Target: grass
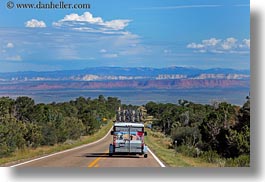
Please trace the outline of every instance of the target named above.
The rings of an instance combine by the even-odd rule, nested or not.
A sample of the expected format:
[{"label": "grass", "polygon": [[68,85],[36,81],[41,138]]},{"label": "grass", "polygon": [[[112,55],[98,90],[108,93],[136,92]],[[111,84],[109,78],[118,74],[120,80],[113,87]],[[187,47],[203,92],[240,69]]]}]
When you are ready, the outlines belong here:
[{"label": "grass", "polygon": [[35,149],[31,148],[27,148],[22,150],[18,150],[15,152],[10,156],[2,158],[0,158],[0,165],[2,166],[6,166],[10,165],[27,160],[34,158],[39,157],[58,152],[72,148],[76,147],[96,141],[105,136],[108,131],[109,131],[113,124],[113,123],[109,121],[106,125],[102,127],[99,131],[92,135],[87,136],[83,136],[78,140],[68,140],[65,142],[61,144],[57,144],[53,146],[44,146],[38,147]]},{"label": "grass", "polygon": [[154,132],[149,129],[146,129],[146,130],[148,134],[145,138],[145,142],[152,151],[156,154],[158,158],[162,160],[166,166],[173,167],[218,167],[218,165],[216,164],[208,163],[199,158],[194,158],[185,156],[180,153],[176,153],[175,150],[170,148],[171,143],[171,139],[159,132]]}]

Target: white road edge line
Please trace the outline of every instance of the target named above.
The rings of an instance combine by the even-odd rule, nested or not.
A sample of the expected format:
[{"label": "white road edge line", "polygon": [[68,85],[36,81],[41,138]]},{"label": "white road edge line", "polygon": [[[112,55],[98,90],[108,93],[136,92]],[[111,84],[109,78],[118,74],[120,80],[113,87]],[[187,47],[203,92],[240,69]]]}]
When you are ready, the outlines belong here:
[{"label": "white road edge line", "polygon": [[161,167],[166,167],[160,160],[149,148],[148,146],[148,150],[159,164]]},{"label": "white road edge line", "polygon": [[29,163],[40,160],[53,156],[64,153],[75,150],[85,147],[95,144],[105,139],[111,131],[112,130],[112,126],[111,128],[106,135],[102,138],[94,142],[88,144],[82,145],[81,146],[70,149],[55,153],[49,155],[34,159],[24,162],[14,165],[8,167],[15,167],[23,165]]}]

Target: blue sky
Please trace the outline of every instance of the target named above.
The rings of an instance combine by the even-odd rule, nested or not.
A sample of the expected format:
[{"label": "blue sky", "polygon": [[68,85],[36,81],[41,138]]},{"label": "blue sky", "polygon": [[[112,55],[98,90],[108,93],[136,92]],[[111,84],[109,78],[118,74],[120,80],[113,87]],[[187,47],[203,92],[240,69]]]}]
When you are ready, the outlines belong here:
[{"label": "blue sky", "polygon": [[[0,1],[0,72],[26,71],[31,70],[35,71],[58,70],[80,69],[88,67],[107,66],[136,67],[159,67],[180,66],[202,68],[222,67],[240,69],[250,69],[250,11],[249,0],[147,0],[137,1],[113,0],[109,1],[99,0],[79,0],[65,0],[64,3],[87,3],[91,4],[91,9],[68,10],[18,9],[14,8],[10,10],[6,8],[7,1]],[[35,3],[38,1],[28,0],[20,1],[14,0],[15,3]],[[43,0],[43,4],[49,1]]]}]

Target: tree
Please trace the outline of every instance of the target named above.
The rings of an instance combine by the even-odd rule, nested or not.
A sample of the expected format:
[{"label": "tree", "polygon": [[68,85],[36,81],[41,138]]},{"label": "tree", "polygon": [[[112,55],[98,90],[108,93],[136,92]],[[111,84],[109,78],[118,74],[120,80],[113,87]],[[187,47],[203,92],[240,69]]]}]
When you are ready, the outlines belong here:
[{"label": "tree", "polygon": [[15,99],[15,103],[14,107],[15,107],[14,111],[14,115],[18,121],[19,120],[26,122],[29,122],[30,120],[30,116],[33,111],[34,104],[35,104],[33,99],[29,98],[30,97],[26,97],[22,96],[24,97],[17,97],[16,101]]},{"label": "tree", "polygon": [[41,145],[41,143],[43,140],[43,136],[41,131],[41,127],[35,123],[26,123],[26,129],[27,129],[23,137],[26,141],[27,148],[28,147],[30,147],[35,148]]},{"label": "tree", "polygon": [[215,112],[211,112],[202,123],[199,127],[202,137],[202,141],[204,144],[204,150],[215,150],[218,148],[219,142],[217,139],[217,137],[219,134],[223,126],[223,122],[219,113]]},{"label": "tree", "polygon": [[14,104],[14,100],[8,97],[1,97],[0,100],[0,118],[2,118],[11,117],[12,109]]},{"label": "tree", "polygon": [[104,104],[106,101],[105,97],[103,95],[99,95],[98,98],[98,102],[102,104]]},{"label": "tree", "polygon": [[75,140],[81,137],[84,133],[85,127],[82,122],[83,121],[76,119],[78,118],[65,117],[61,123],[58,129],[58,140],[59,142],[63,142],[67,140],[67,139],[71,139]]},{"label": "tree", "polygon": [[1,118],[0,121],[0,156],[6,156],[18,149],[21,149],[25,147],[26,142],[23,136],[26,131],[26,129],[25,125],[21,122],[12,117],[8,117],[6,118]]}]

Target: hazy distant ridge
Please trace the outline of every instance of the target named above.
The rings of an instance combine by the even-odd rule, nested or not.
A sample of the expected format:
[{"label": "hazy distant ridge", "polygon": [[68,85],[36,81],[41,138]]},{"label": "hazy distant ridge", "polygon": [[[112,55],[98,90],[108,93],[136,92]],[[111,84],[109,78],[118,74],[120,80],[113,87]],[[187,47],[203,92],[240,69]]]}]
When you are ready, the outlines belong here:
[{"label": "hazy distant ridge", "polygon": [[239,70],[222,68],[202,69],[179,67],[158,68],[138,67],[134,68],[114,67],[98,67],[96,68],[88,68],[80,70],[66,70],[58,71],[36,72],[32,71],[22,72],[0,73],[0,81],[50,81],[54,80],[73,81],[81,81],[114,80],[150,80],[173,79],[248,79],[250,76],[250,70]]}]

